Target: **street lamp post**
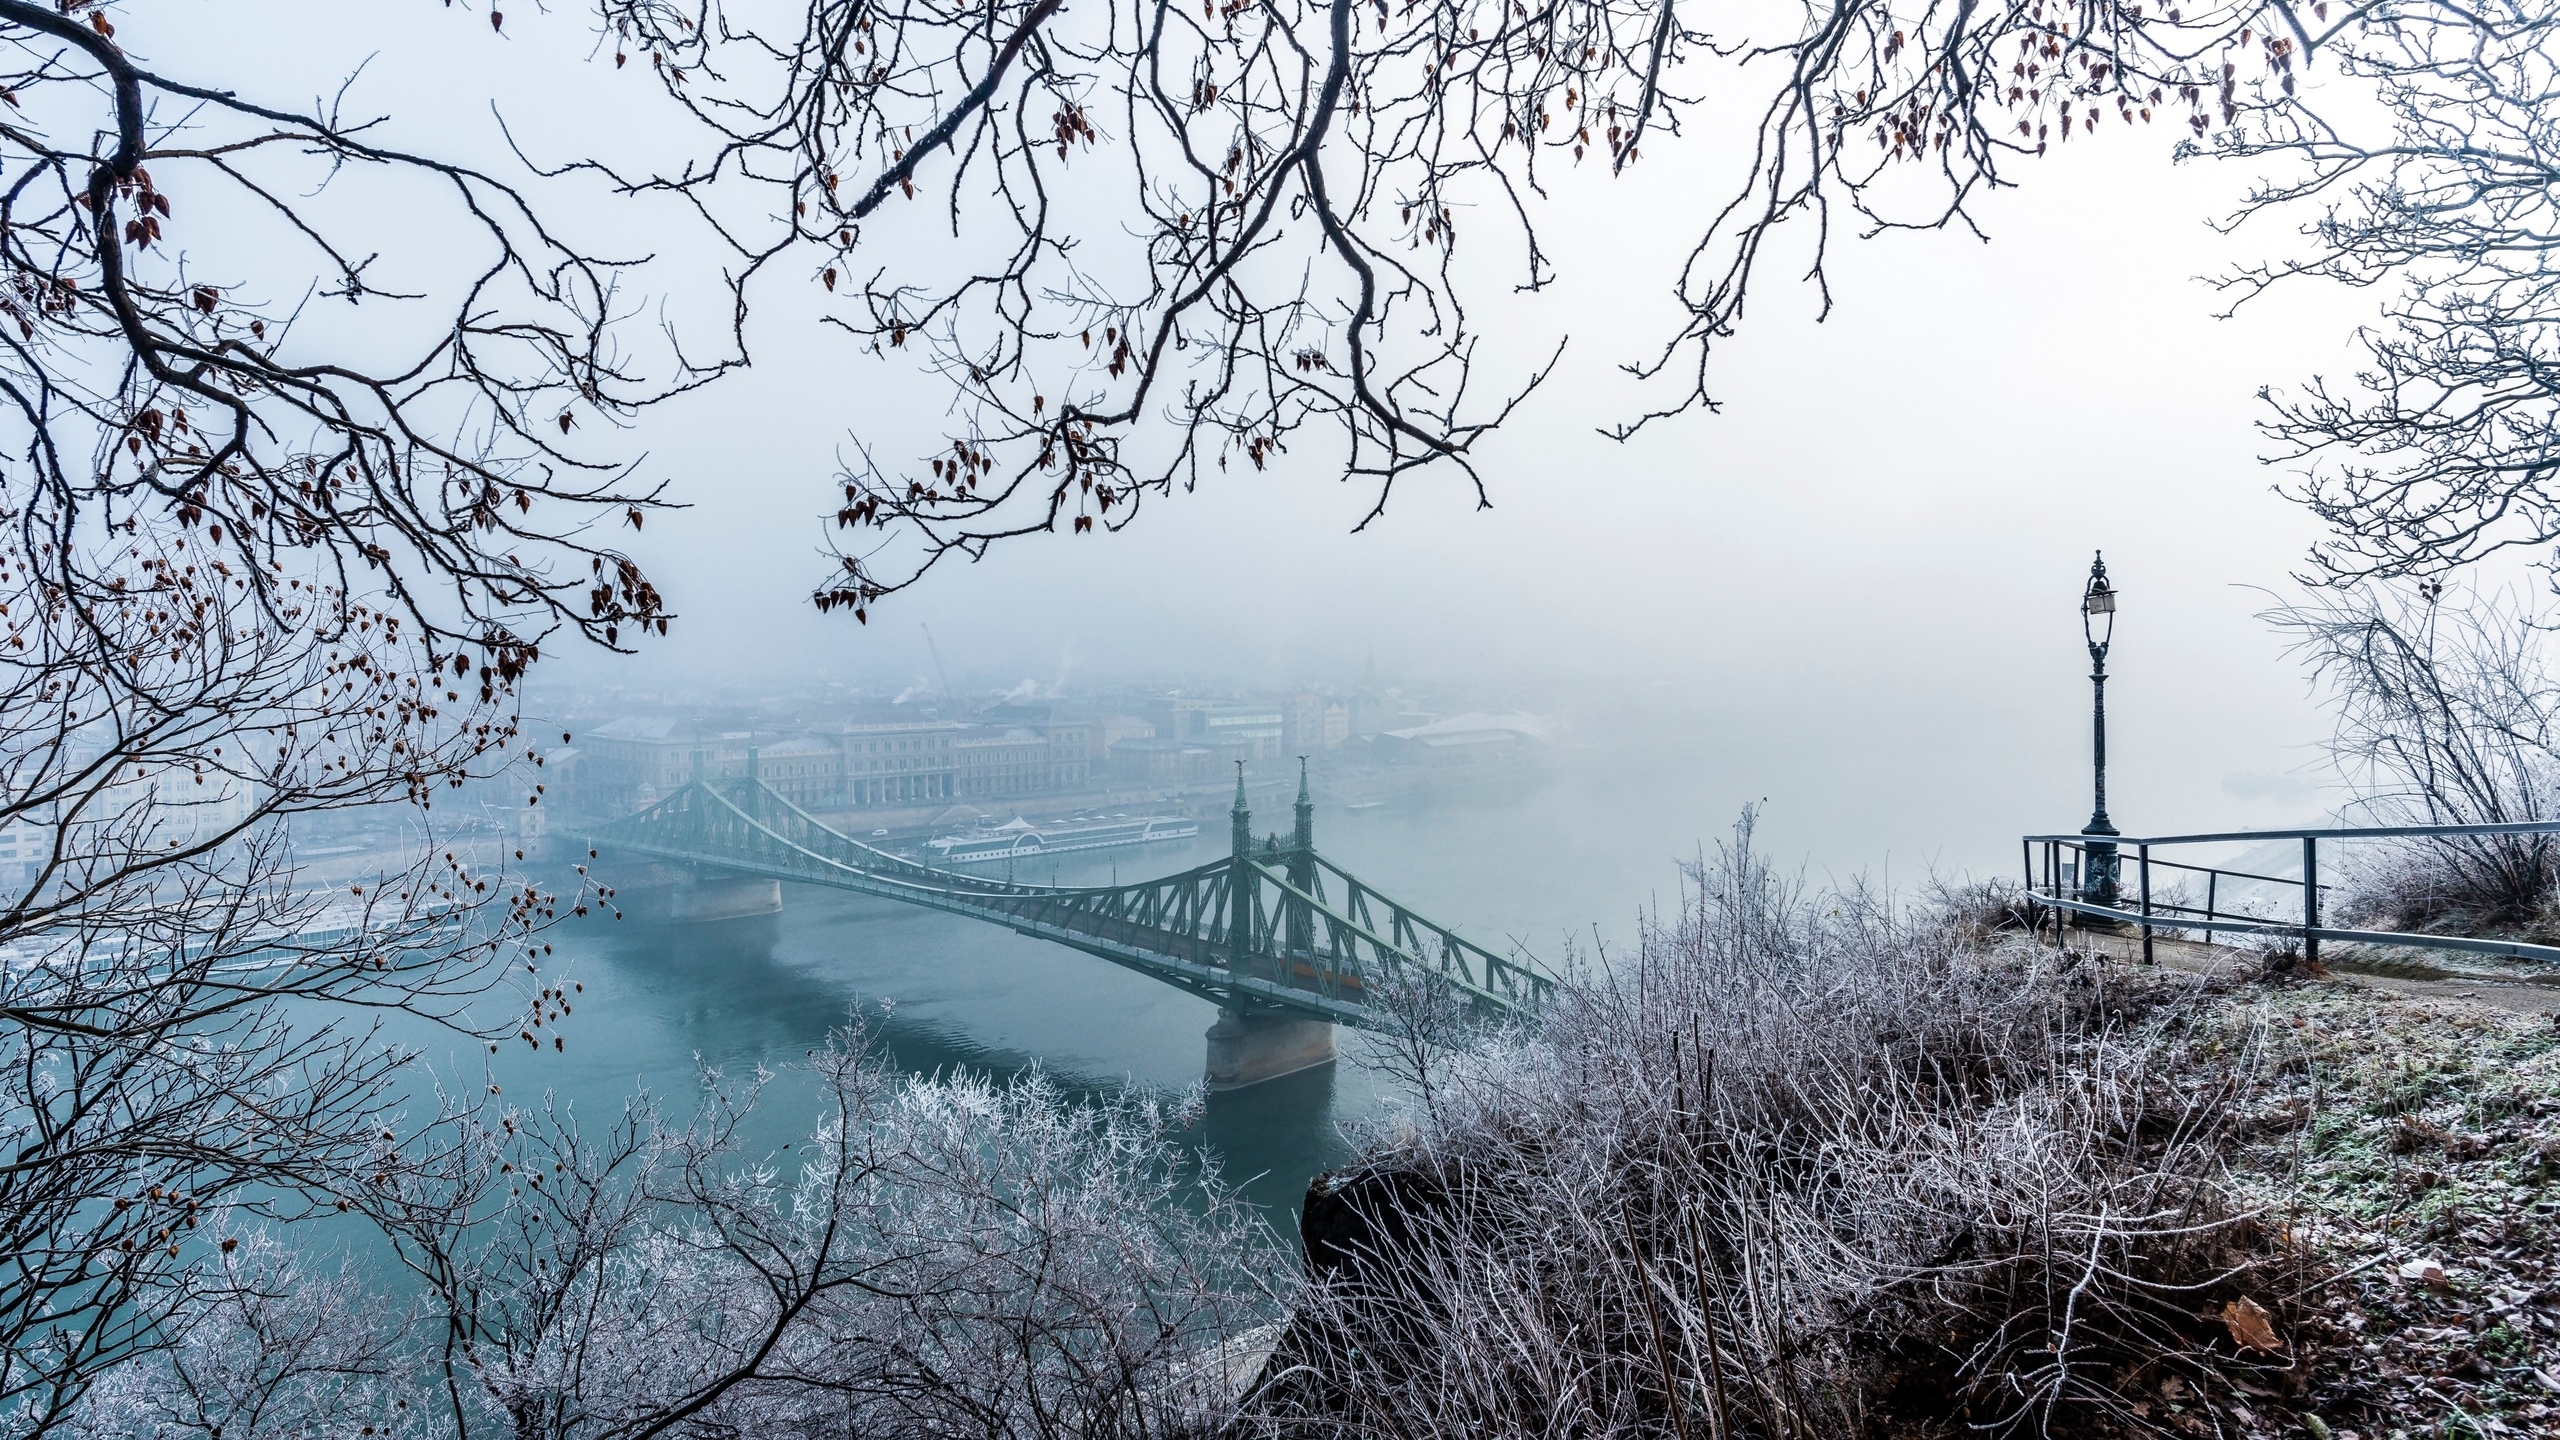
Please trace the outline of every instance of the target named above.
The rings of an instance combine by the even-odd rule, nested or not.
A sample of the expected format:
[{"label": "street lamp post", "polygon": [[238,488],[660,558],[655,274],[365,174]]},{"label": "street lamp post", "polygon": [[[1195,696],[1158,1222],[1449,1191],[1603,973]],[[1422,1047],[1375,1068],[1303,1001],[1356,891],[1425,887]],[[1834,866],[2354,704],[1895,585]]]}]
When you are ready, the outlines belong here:
[{"label": "street lamp post", "polygon": [[2085,845],[2080,898],[2089,903],[2112,906],[2119,900],[2119,851],[2112,839],[2120,833],[2108,819],[2106,803],[2106,727],[2104,705],[2105,667],[2117,603],[2117,592],[2110,586],[2101,552],[2094,560],[2081,605],[2084,633],[2092,664],[2094,800],[2093,814],[2083,833],[2096,838]]}]

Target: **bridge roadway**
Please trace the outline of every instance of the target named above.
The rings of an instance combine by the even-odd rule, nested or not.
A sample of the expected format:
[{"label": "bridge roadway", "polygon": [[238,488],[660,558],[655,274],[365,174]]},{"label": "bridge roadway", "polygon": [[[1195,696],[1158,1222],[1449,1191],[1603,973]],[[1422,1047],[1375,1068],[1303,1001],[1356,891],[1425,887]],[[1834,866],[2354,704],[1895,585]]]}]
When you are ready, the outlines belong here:
[{"label": "bridge roadway", "polygon": [[1222,1018],[1209,1032],[1208,1080],[1212,1089],[1231,1089],[1324,1063],[1333,1056],[1333,1024],[1380,1029],[1393,993],[1425,994],[1481,1017],[1511,1016],[1536,1008],[1554,981],[1530,964],[1500,956],[1395,902],[1320,854],[1313,845],[1311,801],[1302,769],[1292,837],[1255,844],[1240,771],[1228,858],[1157,879],[1102,887],[1061,887],[1002,881],[916,863],[833,830],[774,792],[756,775],[752,755],[746,777],[723,784],[702,777],[632,817],[564,834],[604,857],[645,858],[728,876],[829,886],[981,920],[1084,952],[1189,991],[1219,1006]]}]

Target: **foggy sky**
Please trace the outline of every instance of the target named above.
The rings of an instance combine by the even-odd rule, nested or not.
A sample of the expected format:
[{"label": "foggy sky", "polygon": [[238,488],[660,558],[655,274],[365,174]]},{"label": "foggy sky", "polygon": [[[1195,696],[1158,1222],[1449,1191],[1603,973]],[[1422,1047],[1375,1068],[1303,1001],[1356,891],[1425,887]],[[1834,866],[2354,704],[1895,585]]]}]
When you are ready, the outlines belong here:
[{"label": "foggy sky", "polygon": [[[1373,498],[1327,472],[1321,445],[1159,502],[1128,535],[1029,539],[875,607],[870,627],[810,611],[838,458],[859,433],[900,459],[930,388],[817,332],[815,285],[783,279],[760,291],[753,371],[646,417],[631,439],[689,511],[658,518],[638,547],[683,618],[640,659],[569,656],[558,677],[652,686],[672,676],[827,676],[891,687],[931,675],[919,625],[928,622],[963,686],[1192,673],[1248,684],[1351,682],[1371,654],[1388,678],[1480,680],[1566,695],[1580,734],[1627,733],[1713,752],[1715,780],[1682,797],[1712,835],[1745,799],[1771,799],[1771,840],[1831,867],[2012,864],[2021,829],[2075,828],[2087,812],[2087,680],[2075,604],[2092,548],[2103,546],[2123,596],[2111,691],[2114,815],[2128,832],[2302,822],[2334,803],[2316,788],[2320,714],[2256,613],[2288,588],[2313,531],[2260,460],[2257,389],[2349,368],[2348,335],[2377,298],[2303,288],[2221,321],[2203,277],[2281,246],[2281,230],[2223,238],[2207,228],[2248,177],[2210,162],[2171,166],[2169,127],[2083,139],[2015,172],[2032,183],[1979,206],[1992,243],[1946,234],[1842,242],[1831,260],[1836,313],[1817,326],[1801,253],[1770,258],[1739,337],[1719,347],[1716,415],[1690,415],[1621,445],[1596,432],[1635,408],[1616,372],[1672,327],[1667,295],[1680,229],[1717,196],[1709,141],[1663,146],[1626,177],[1569,183],[1545,233],[1563,282],[1533,299],[1508,295],[1516,255],[1483,246],[1475,297],[1493,334],[1481,383],[1520,373],[1569,333],[1559,374],[1482,453],[1494,508],[1480,512],[1456,472],[1407,482],[1382,522],[1349,534]],[[179,76],[237,51],[243,31],[288,37],[287,64],[264,75],[289,102],[379,49],[358,94],[395,113],[409,143],[500,158],[490,93],[522,133],[654,135],[647,82],[609,85],[578,11],[510,14],[506,37],[424,4],[368,7],[270,6],[270,26],[237,25],[246,6],[173,7],[136,16],[130,39]]]}]

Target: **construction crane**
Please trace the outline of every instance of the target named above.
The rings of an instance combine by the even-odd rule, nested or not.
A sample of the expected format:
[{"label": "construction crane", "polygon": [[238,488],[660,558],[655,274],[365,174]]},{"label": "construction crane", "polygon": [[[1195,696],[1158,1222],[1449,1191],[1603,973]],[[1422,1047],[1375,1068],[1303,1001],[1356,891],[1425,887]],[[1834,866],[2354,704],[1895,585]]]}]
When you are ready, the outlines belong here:
[{"label": "construction crane", "polygon": [[956,708],[958,701],[928,626],[920,623],[929,652],[933,660],[946,702]]}]

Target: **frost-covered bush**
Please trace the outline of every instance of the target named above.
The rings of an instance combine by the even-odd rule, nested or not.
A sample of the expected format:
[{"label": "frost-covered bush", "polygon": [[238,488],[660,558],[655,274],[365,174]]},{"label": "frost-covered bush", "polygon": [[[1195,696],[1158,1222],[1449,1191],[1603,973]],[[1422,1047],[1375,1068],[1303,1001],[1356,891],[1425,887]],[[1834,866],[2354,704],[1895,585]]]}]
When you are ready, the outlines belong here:
[{"label": "frost-covered bush", "polygon": [[2366,853],[2351,855],[2340,868],[2342,891],[2334,908],[2335,919],[2356,928],[2465,936],[2506,935],[2548,942],[2560,938],[2560,836],[2498,835],[2376,842]]},{"label": "frost-covered bush", "polygon": [[2050,923],[2051,908],[2040,906],[2019,882],[2003,877],[1953,881],[1933,876],[1923,893],[1919,919],[1928,924],[1950,929],[1967,941],[1986,941],[2004,932],[2031,930]]},{"label": "frost-covered bush", "polygon": [[1311,1197],[1306,1225],[1313,1285],[1249,1410],[1267,1435],[1853,1437],[1912,1423],[2031,1433],[2129,1417],[2129,1384],[2242,1363],[2203,1312],[2244,1298],[2278,1312],[2293,1287],[2256,1271],[2266,1243],[2217,1182],[2228,1073],[2168,1060],[2168,1041],[2090,965],[2023,942],[1989,950],[1950,925],[1901,919],[1874,895],[1809,892],[1773,873],[1751,849],[1748,818],[1736,842],[1694,873],[1680,912],[1558,999],[1544,1031],[1451,1056],[1429,1103],[1362,1167],[1328,1178]]},{"label": "frost-covered bush", "polygon": [[[2362,822],[2385,826],[2475,826],[2560,819],[2560,682],[2549,666],[2550,618],[2509,597],[2423,587],[2415,594],[2370,584],[2322,593],[2320,600],[2271,614],[2332,702],[2331,758],[2354,796],[2350,811]],[[2346,886],[2333,913],[2360,928],[2463,934],[2560,935],[2560,836],[2508,833],[2425,837],[2361,844],[2342,856]]]},{"label": "frost-covered bush", "polygon": [[141,1359],[109,1369],[70,1412],[67,1432],[87,1440],[171,1440],[220,1434],[231,1440],[360,1432],[369,1425],[375,1434],[417,1433],[431,1416],[413,1409],[428,1393],[424,1357],[412,1342],[417,1315],[370,1291],[356,1268],[341,1254],[317,1260],[252,1233],[228,1236],[197,1276],[195,1299]]},{"label": "frost-covered bush", "polygon": [[914,1435],[1132,1437],[1199,1432],[1233,1397],[1220,1352],[1279,1313],[1293,1272],[1261,1220],[1184,1146],[1189,1104],[1140,1093],[1077,1101],[1046,1079],[895,1073],[850,1034],[810,1058],[828,1108],[813,1137],[775,1156],[744,1152],[739,1133],[757,1087],[715,1084],[701,1113],[679,1126],[637,1101],[608,1135],[588,1136],[551,1111],[456,1109],[439,1129],[446,1146],[367,1203],[424,1290],[412,1313],[394,1315],[346,1279],[307,1286],[264,1244],[242,1251],[276,1278],[206,1312],[179,1344],[114,1374],[91,1395],[81,1420],[91,1435],[219,1432],[227,1440],[317,1433],[510,1437]]}]

